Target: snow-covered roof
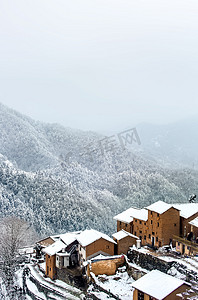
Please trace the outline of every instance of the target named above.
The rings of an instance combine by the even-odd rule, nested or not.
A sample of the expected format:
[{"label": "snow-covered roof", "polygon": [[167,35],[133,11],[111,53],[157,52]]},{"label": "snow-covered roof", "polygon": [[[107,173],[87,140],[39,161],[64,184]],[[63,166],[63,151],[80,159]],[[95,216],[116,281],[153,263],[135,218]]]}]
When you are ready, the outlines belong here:
[{"label": "snow-covered roof", "polygon": [[66,246],[63,242],[59,240],[60,241],[57,241],[51,245],[45,248],[43,251],[44,252],[49,255],[51,256],[56,254],[58,252],[65,248],[66,248]]},{"label": "snow-covered roof", "polygon": [[59,240],[60,236],[61,235],[54,235],[49,237],[51,238],[51,239],[55,241]]},{"label": "snow-covered roof", "polygon": [[74,242],[77,238],[77,236],[82,232],[71,232],[63,234],[60,235],[60,239],[67,245],[69,245]]},{"label": "snow-covered roof", "polygon": [[133,218],[136,218],[145,221],[149,220],[148,219],[148,211],[145,209],[134,208],[130,208],[125,211],[119,214],[112,219],[114,219],[128,224],[133,221]]},{"label": "snow-covered roof", "polygon": [[87,246],[92,243],[102,238],[112,243],[116,244],[116,242],[111,238],[107,235],[98,231],[94,230],[95,229],[91,229],[89,230],[85,230],[80,233],[77,237],[78,242],[84,247]]},{"label": "snow-covered roof", "polygon": [[136,239],[140,239],[134,235],[130,233],[125,231],[126,230],[121,230],[117,232],[112,235],[116,240],[120,240],[124,238],[129,236],[135,238]]},{"label": "snow-covered roof", "polygon": [[180,216],[187,219],[188,218],[192,216],[196,213],[198,212],[198,203],[187,203],[181,204],[177,203],[179,204],[173,204],[173,206],[179,210],[180,210]]},{"label": "snow-covered roof", "polygon": [[150,296],[160,300],[163,299],[169,295],[176,289],[180,287],[182,284],[190,285],[186,283],[186,282],[166,274],[161,272],[157,270],[153,270],[136,281],[132,284],[132,287]]},{"label": "snow-covered roof", "polygon": [[189,224],[194,225],[192,226],[198,227],[198,217],[196,217],[196,218],[189,222]]},{"label": "snow-covered roof", "polygon": [[119,255],[107,256],[100,254],[90,259],[89,261],[92,262],[100,260],[111,260],[121,258],[125,256],[123,254]]},{"label": "snow-covered roof", "polygon": [[173,207],[173,204],[169,204],[162,201],[158,201],[146,207],[146,209],[157,213],[162,214],[168,210]]},{"label": "snow-covered roof", "polygon": [[126,223],[128,223],[128,224],[133,221],[133,217],[131,216],[133,211],[133,208],[131,208],[127,209],[126,211],[124,211],[121,213],[115,216],[113,219],[116,220]]}]

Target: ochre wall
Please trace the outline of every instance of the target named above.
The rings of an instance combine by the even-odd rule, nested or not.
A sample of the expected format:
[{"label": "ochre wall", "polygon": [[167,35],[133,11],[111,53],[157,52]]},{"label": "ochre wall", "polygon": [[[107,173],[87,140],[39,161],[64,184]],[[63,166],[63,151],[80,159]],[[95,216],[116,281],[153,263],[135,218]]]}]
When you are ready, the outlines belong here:
[{"label": "ochre wall", "polygon": [[138,237],[142,241],[142,245],[146,245],[147,243],[145,239],[143,239],[147,236],[148,230],[148,225],[147,221],[144,221],[134,218],[133,223],[133,234]]},{"label": "ochre wall", "polygon": [[50,256],[47,254],[46,255],[46,275],[52,279],[55,279],[56,277],[56,255]]},{"label": "ochre wall", "polygon": [[[156,212],[152,212],[152,215],[150,210],[148,213],[148,228],[146,240],[147,243],[150,244],[152,243],[152,237],[154,237],[155,241],[154,246],[158,247],[169,244],[170,243],[170,239],[173,239],[173,235],[179,235],[180,229],[180,220],[179,211],[173,208],[170,208],[170,209],[163,213],[158,215]],[[150,233],[150,237],[149,239],[149,235]],[[157,240],[158,237],[158,242]]]},{"label": "ochre wall", "polygon": [[136,241],[138,240],[130,236],[128,236],[120,240],[117,240],[117,253],[118,255],[123,254],[127,254],[128,251],[130,246],[136,245]]},{"label": "ochre wall", "polygon": [[114,243],[113,243],[102,238],[100,238],[100,239],[87,246],[86,247],[86,259],[92,258],[94,254],[96,254],[101,251],[102,252],[108,255],[114,255]]},{"label": "ochre wall", "polygon": [[129,223],[120,222],[122,221],[117,221],[117,232],[123,229],[124,230],[130,233],[134,232],[133,231],[133,222],[132,222],[128,224]]},{"label": "ochre wall", "polygon": [[101,275],[105,274],[108,275],[112,275],[116,274],[116,272],[119,267],[124,265],[125,261],[125,259],[123,255],[122,257],[106,260],[101,260],[96,262],[92,262],[90,267],[89,265],[89,267],[88,276],[90,271],[94,273],[97,277],[97,275]]}]

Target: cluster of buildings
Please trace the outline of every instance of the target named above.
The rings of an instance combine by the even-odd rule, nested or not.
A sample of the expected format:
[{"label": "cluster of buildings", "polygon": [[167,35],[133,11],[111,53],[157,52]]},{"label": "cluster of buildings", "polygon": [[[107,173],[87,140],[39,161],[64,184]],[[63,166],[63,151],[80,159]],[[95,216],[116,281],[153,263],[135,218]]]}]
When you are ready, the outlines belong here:
[{"label": "cluster of buildings", "polygon": [[[176,246],[176,250],[182,254],[190,255],[198,253],[198,203],[174,204],[168,204],[162,201],[158,201],[142,209],[136,208],[130,208],[114,217],[117,222],[117,232],[110,237],[108,235],[92,229],[88,230],[67,233],[54,236],[50,236],[42,240],[37,243],[37,255],[41,250],[45,255],[46,269],[45,274],[52,279],[62,279],[69,269],[79,270],[79,274],[87,272],[88,261],[98,259],[105,256],[114,257],[118,260],[118,255],[127,254],[129,248],[135,245],[138,247],[146,245],[156,249],[163,246],[171,243]],[[134,299],[165,299],[155,297],[154,293],[147,293],[138,287],[147,286],[152,279],[150,277],[162,278],[164,276],[163,280],[169,280],[166,274],[151,273],[149,276],[146,275],[134,284],[135,291],[134,294]],[[171,277],[173,282],[173,291],[179,292],[186,288],[186,283],[176,280]]]},{"label": "cluster of buildings", "polygon": [[117,222],[117,232],[124,230],[132,234],[140,239],[143,246],[147,245],[157,249],[165,245],[169,245],[171,243],[176,246],[176,250],[182,254],[190,255],[198,253],[198,203],[172,204],[168,204],[162,201],[158,201],[142,209],[134,208],[130,208],[114,217]]}]

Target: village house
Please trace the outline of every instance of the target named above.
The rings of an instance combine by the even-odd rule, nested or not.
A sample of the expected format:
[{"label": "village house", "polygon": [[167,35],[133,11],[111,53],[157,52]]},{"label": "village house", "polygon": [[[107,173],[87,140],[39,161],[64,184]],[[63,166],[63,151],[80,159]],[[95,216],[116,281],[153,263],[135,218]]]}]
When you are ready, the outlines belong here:
[{"label": "village house", "polygon": [[189,203],[185,204],[175,204],[174,206],[180,210],[180,234],[173,237],[176,243],[176,250],[182,254],[187,255],[197,254],[198,252],[198,231],[197,227],[198,225],[196,219],[197,221],[198,213],[198,203]]},{"label": "village house", "polygon": [[191,225],[189,224],[190,222],[191,221],[197,217],[198,217],[198,203],[186,203],[182,204],[173,204],[174,207],[180,211],[180,236],[185,237],[191,232]]},{"label": "village house", "polygon": [[147,244],[158,248],[164,245],[170,244],[173,240],[173,235],[179,235],[180,229],[180,214],[179,210],[175,208],[172,204],[168,204],[162,201],[158,201],[145,208],[149,211],[148,212],[147,231],[145,236],[142,241],[142,244],[145,245]]},{"label": "village house", "polygon": [[136,281],[131,285],[134,289],[133,296],[133,300],[152,300],[150,299],[160,300],[164,299],[168,300],[172,300],[179,299],[179,295],[184,292],[190,288],[190,284],[186,283],[186,282],[166,274],[161,272],[157,270],[153,270]]},{"label": "village house", "polygon": [[176,236],[174,237],[176,242],[176,250],[182,254],[187,255],[194,255],[198,254],[198,217],[197,217],[189,222],[190,228],[190,232],[184,237],[180,237]]},{"label": "village house", "polygon": [[117,221],[117,232],[123,229],[124,230],[130,233],[133,233],[133,217],[132,217],[134,210],[134,208],[130,208],[125,211],[119,214],[113,218],[113,219]]},{"label": "village house", "polygon": [[[169,204],[162,201],[158,201],[142,209],[134,208],[130,208],[114,217],[117,222],[117,232],[124,230],[131,233],[140,239],[142,245],[149,245],[158,248],[164,245],[172,243],[179,249],[182,250],[181,253],[185,253],[184,249],[185,245],[181,245],[181,239],[187,240],[189,234],[192,235],[192,224],[189,223],[197,217],[198,217],[198,203],[173,204]],[[122,247],[121,244],[125,242],[120,239],[120,247]],[[186,249],[187,249],[189,254],[189,245],[186,245]]]},{"label": "village house", "polygon": [[58,239],[59,241],[59,235],[54,235],[56,236],[49,236],[41,240],[36,242],[36,244],[34,248],[36,252],[36,257],[37,259],[41,257],[42,253],[42,250],[56,242]]},{"label": "village house", "polygon": [[112,235],[114,240],[117,244],[115,245],[115,249],[114,254],[116,255],[123,254],[127,254],[129,247],[133,247],[132,246],[137,244],[138,237],[137,237],[130,233],[124,230],[120,230]]},{"label": "village house", "polygon": [[142,221],[147,221],[148,217],[148,213],[146,209],[142,209],[136,208],[132,207],[134,208],[130,208],[114,217],[113,219],[117,221],[117,232],[123,229],[124,230],[128,232],[133,234],[135,230],[134,229],[134,219],[138,219]]},{"label": "village house", "polygon": [[55,241],[54,243],[43,249],[43,251],[46,255],[46,275],[52,279],[61,278],[61,280],[64,276],[64,272],[67,272],[68,269],[75,268],[83,268],[85,262],[90,259],[100,254],[106,255],[114,255],[114,245],[117,243],[107,235],[99,232],[95,230],[91,229],[91,230],[80,231],[78,232],[66,233],[59,236],[59,240]]}]

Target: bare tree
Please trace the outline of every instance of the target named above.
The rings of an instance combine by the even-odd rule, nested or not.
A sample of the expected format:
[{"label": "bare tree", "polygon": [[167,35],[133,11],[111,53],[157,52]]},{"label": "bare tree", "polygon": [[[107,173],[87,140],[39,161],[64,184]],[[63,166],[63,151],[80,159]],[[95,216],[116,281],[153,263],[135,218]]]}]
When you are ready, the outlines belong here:
[{"label": "bare tree", "polygon": [[[8,217],[0,220],[0,230],[1,234],[0,243],[0,266],[1,276],[8,290],[11,290],[13,285],[14,274],[18,266],[17,258],[18,254],[18,249],[23,246],[27,244],[27,240],[31,238],[32,234],[32,229],[26,221],[13,217]],[[31,244],[35,241],[32,241]]]}]

